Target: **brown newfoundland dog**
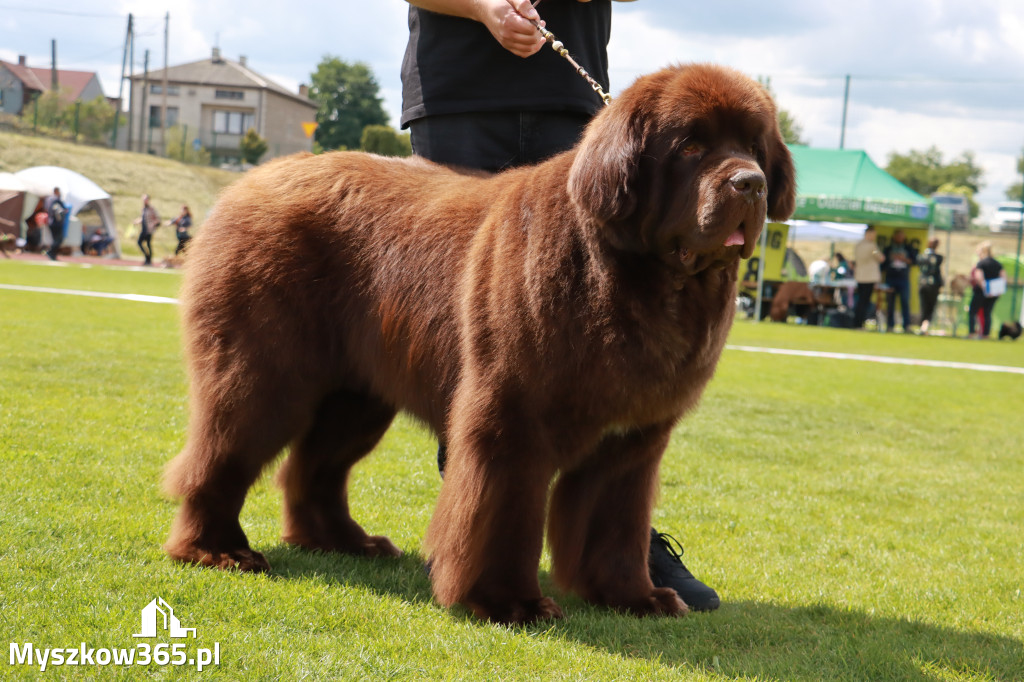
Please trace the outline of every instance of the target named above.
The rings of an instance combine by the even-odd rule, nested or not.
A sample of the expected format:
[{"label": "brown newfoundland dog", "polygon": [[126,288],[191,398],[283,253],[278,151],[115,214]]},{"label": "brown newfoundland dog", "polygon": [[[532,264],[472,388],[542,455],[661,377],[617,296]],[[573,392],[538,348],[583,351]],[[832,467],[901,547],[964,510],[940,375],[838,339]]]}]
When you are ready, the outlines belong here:
[{"label": "brown newfoundland dog", "polygon": [[447,470],[427,539],[434,593],[441,604],[463,603],[483,618],[514,624],[562,615],[555,601],[542,595],[537,573],[546,525],[556,582],[590,601],[639,614],[682,614],[688,609],[672,589],[653,587],[647,565],[650,519],[661,457],[674,424],[695,404],[712,376],[733,317],[738,260],[751,255],[767,215],[783,220],[794,210],[794,168],[777,126],[774,103],[760,85],[732,69],[689,64],[642,77],[594,119],[577,147],[541,164],[483,177],[468,176],[420,159],[393,159],[358,153],[291,156],[253,170],[226,191],[190,249],[182,307],[192,415],[185,449],[168,467],[166,487],[183,501],[165,548],[175,560],[252,571],[268,570],[266,558],[251,549],[238,519],[247,491],[263,468],[290,445],[279,479],[284,491],[283,540],[304,548],[379,556],[401,554],[386,537],[369,535],[349,514],[346,485],[351,467],[373,449],[399,409],[425,422],[449,447]]}]

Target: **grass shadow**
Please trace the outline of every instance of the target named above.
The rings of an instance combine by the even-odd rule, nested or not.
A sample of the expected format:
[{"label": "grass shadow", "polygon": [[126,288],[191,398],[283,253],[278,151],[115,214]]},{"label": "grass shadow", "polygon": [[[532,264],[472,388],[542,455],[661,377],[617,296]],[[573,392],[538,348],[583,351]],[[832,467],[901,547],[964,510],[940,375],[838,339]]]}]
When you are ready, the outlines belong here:
[{"label": "grass shadow", "polygon": [[[947,679],[1024,680],[1024,643],[1016,639],[850,610],[830,605],[790,606],[750,601],[727,603],[712,613],[692,613],[680,619],[640,619],[591,605],[578,598],[554,590],[547,572],[541,571],[541,583],[547,594],[553,594],[566,611],[566,620],[525,630],[543,630],[547,637],[583,644],[626,658],[645,658],[668,668],[737,677],[795,680],[883,680]],[[421,555],[410,552],[396,559],[379,559],[310,552],[283,545],[265,549],[274,576],[285,580],[304,579],[363,587],[383,595],[415,603],[432,603],[429,580]],[[450,613],[460,621],[474,621],[467,609],[457,608]]]},{"label": "grass shadow", "polygon": [[[554,589],[548,573],[541,571],[541,583],[545,593],[553,595],[565,609],[567,619],[523,629],[534,633],[542,629],[547,637],[582,644],[627,659],[647,659],[672,669],[696,671],[730,677],[796,680],[894,680],[941,679],[1024,680],[1024,643],[1014,638],[843,609],[830,605],[789,606],[757,602],[725,602],[719,610],[709,613],[694,613],[682,618],[636,618],[592,605]],[[310,552],[284,545],[265,549],[274,577],[313,579],[329,584],[355,585],[412,603],[431,603],[433,599],[422,556],[413,552],[396,559],[376,559]],[[455,608],[450,615],[461,621],[475,621],[467,609]]]}]

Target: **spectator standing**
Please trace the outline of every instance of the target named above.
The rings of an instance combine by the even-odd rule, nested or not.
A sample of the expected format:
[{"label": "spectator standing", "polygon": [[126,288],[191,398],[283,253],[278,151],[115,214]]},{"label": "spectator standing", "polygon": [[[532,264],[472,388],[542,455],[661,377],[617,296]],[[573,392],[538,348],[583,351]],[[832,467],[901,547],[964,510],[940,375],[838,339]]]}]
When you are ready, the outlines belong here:
[{"label": "spectator standing", "polygon": [[898,229],[893,233],[891,242],[884,250],[885,283],[889,288],[887,295],[887,331],[892,332],[895,326],[895,304],[898,297],[900,305],[904,333],[908,333],[910,329],[910,267],[916,263],[917,257],[917,250],[907,243],[903,229]]},{"label": "spectator standing", "polygon": [[880,265],[886,258],[877,246],[877,234],[874,226],[868,225],[861,241],[856,244],[854,251],[854,277],[857,283],[854,323],[854,328],[862,328],[866,319],[875,287],[881,280],[881,272]]},{"label": "spectator standing", "polygon": [[971,272],[972,296],[969,308],[968,330],[971,337],[988,338],[991,332],[992,318],[992,311],[1000,295],[1006,291],[1006,274],[1001,264],[992,257],[992,247],[990,241],[980,243],[977,249],[978,261]]},{"label": "spectator standing", "polygon": [[143,194],[142,199],[143,204],[141,216],[133,222],[140,225],[140,235],[137,243],[144,257],[144,265],[152,265],[152,234],[160,224],[160,218],[156,211],[151,204],[150,198],[148,194]]},{"label": "spectator standing", "polygon": [[[588,122],[604,104],[589,84],[552,50],[540,51],[546,42],[530,21],[541,18],[529,0],[408,0],[410,35],[402,67],[403,95],[402,127],[410,128],[413,153],[439,163],[492,172],[540,161],[575,146]],[[545,23],[605,90],[609,89],[607,45],[610,37],[611,0],[562,0],[543,4]],[[651,529],[649,567],[654,585],[672,587],[693,610],[713,610],[721,604],[716,592],[689,573],[668,536]],[[443,477],[447,449],[442,442],[438,449],[438,463]]]},{"label": "spectator standing", "polygon": [[919,297],[921,304],[921,318],[920,331],[922,335],[928,333],[940,291],[944,283],[942,271],[943,256],[938,253],[939,242],[938,238],[932,238],[928,241],[926,250],[918,257],[917,262],[919,269]]},{"label": "spectator standing", "polygon": [[189,230],[192,224],[192,216],[189,207],[183,204],[180,215],[170,222],[175,226],[178,243],[175,252],[176,256],[180,254],[184,249],[191,236]]},{"label": "spectator standing", "polygon": [[69,209],[68,205],[62,200],[59,187],[54,187],[53,194],[46,198],[44,202],[44,209],[48,218],[48,224],[52,240],[52,244],[46,255],[52,260],[56,260],[63,243],[65,232],[65,224]]}]

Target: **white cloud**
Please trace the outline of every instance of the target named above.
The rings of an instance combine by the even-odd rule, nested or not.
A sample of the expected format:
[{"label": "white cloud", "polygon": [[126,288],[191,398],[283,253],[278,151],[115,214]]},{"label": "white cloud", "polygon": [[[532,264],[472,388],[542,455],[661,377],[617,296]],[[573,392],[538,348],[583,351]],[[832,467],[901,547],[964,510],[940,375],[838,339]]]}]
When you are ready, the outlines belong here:
[{"label": "white cloud", "polygon": [[[1002,189],[1015,180],[1016,159],[1024,140],[1024,60],[1024,1],[1012,0],[863,0],[853,4],[812,0],[733,0],[729,3],[664,0],[645,0],[633,3],[615,3],[610,57],[613,95],[639,75],[675,62],[710,61],[727,64],[750,74],[769,77],[781,105],[792,113],[814,146],[838,146],[845,74],[853,74],[846,146],[864,147],[883,166],[889,152],[937,146],[950,158],[969,148],[986,171],[984,200],[1002,200]],[[305,81],[325,54],[369,64],[377,78],[390,120],[397,122],[401,104],[400,65],[407,35],[405,0],[308,0],[299,4],[265,0],[181,0],[162,6],[149,0],[95,0],[86,6],[71,0],[47,0],[46,9],[5,10],[0,20],[4,41],[0,56],[10,61],[25,53],[33,65],[48,65],[50,37],[57,38],[60,65],[98,71],[107,94],[116,94],[127,13],[137,14],[136,72],[140,71],[143,50],[149,48],[153,67],[163,66],[163,13],[171,11],[169,60],[172,65],[205,58],[216,43],[229,58],[247,55],[250,67],[292,90]]]}]

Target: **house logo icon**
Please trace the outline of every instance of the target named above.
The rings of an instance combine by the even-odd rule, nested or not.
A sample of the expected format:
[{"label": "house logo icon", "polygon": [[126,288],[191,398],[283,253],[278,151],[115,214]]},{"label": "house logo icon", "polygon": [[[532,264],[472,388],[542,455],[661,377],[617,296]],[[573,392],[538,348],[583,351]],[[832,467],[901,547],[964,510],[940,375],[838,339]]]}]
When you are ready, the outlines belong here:
[{"label": "house logo icon", "polygon": [[161,597],[157,597],[141,610],[141,632],[132,635],[135,637],[156,637],[158,629],[162,623],[162,629],[166,631],[170,638],[187,638],[190,632],[194,639],[196,635],[196,628],[182,628],[178,618],[174,615],[172,607]]}]

